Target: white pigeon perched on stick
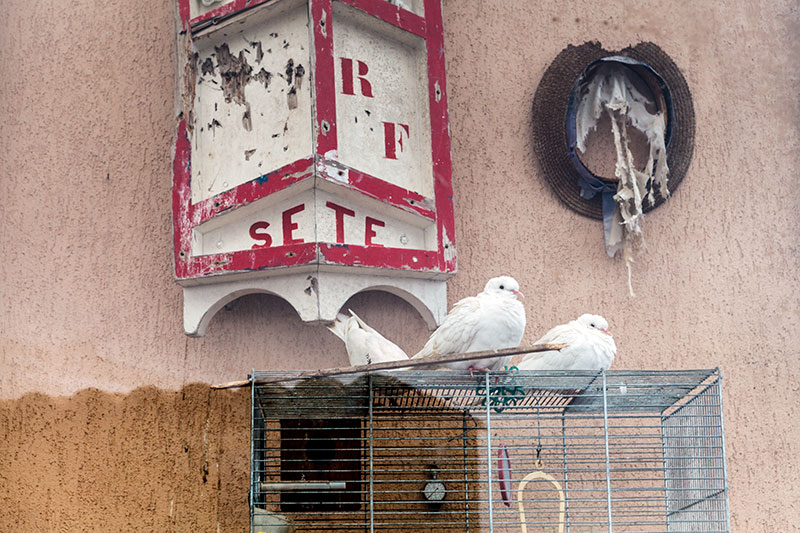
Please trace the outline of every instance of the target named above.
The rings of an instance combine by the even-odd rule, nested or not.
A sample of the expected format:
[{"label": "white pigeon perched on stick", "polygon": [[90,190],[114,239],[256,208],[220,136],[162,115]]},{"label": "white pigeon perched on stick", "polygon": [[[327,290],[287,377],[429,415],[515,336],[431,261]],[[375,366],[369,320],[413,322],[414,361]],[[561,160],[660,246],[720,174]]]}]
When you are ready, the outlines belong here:
[{"label": "white pigeon perched on stick", "polygon": [[340,313],[333,325],[327,328],[331,331],[345,343],[351,366],[355,366],[392,361],[408,360],[407,354],[395,344],[384,337],[378,332],[368,325],[350,309],[350,317]]},{"label": "white pigeon perched on stick", "polygon": [[[432,334],[422,350],[411,358],[414,359],[438,355],[456,354],[518,347],[523,337],[526,324],[525,308],[517,297],[524,297],[520,291],[518,282],[509,276],[500,276],[489,280],[482,292],[475,296],[464,298],[455,304],[440,326]],[[487,371],[500,368],[509,363],[511,356],[505,357],[446,363],[442,365],[455,370],[469,369],[471,374],[474,369]]]},{"label": "white pigeon perched on stick", "polygon": [[567,344],[568,346],[560,350],[540,352],[526,355],[517,367],[521,370],[589,370],[596,371],[610,368],[616,353],[616,345],[608,329],[608,322],[601,316],[589,314],[583,314],[579,318],[568,323],[557,326],[548,331],[542,338],[538,340],[536,344]]}]

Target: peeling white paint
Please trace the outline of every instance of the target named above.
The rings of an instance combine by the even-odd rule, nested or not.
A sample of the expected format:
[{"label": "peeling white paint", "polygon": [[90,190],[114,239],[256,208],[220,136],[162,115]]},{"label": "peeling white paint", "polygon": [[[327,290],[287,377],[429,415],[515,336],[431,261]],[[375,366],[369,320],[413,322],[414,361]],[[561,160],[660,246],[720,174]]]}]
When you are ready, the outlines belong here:
[{"label": "peeling white paint", "polygon": [[331,165],[323,162],[320,169],[324,174],[334,179],[335,180],[345,184],[349,184],[350,176],[350,171],[348,168]]},{"label": "peeling white paint", "polygon": [[454,244],[449,237],[448,233],[445,230],[442,237],[442,241],[444,249],[444,256],[446,261],[452,261],[456,256],[456,250]]},{"label": "peeling white paint", "polygon": [[192,18],[200,16],[218,8],[221,6],[233,3],[234,0],[190,0],[190,15]]},{"label": "peeling white paint", "polygon": [[[258,9],[240,18],[241,24],[229,25],[224,31],[216,30],[196,36],[193,42],[197,50],[197,76],[193,105],[194,127],[191,135],[192,151],[192,201],[196,203],[305,157],[312,152],[311,83],[307,82],[311,68],[307,9],[302,5],[288,10]],[[238,82],[235,99],[222,90],[232,63],[241,66],[244,62],[251,71]],[[225,65],[220,66],[220,53],[224,49]]]},{"label": "peeling white paint", "polygon": [[323,36],[327,38],[327,12],[323,9],[320,20],[320,29]]}]

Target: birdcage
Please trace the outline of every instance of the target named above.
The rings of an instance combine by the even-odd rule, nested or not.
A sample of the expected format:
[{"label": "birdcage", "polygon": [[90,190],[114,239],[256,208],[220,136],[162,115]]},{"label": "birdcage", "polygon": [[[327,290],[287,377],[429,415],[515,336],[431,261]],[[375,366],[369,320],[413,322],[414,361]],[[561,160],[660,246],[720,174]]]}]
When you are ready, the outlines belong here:
[{"label": "birdcage", "polygon": [[524,372],[513,369],[472,375],[463,372],[419,370],[309,378],[278,372],[255,372],[251,375],[252,407],[251,522],[253,532],[325,531],[329,532],[394,531],[566,533],[603,532],[730,532],[722,411],[721,378],[718,370],[570,372]]}]

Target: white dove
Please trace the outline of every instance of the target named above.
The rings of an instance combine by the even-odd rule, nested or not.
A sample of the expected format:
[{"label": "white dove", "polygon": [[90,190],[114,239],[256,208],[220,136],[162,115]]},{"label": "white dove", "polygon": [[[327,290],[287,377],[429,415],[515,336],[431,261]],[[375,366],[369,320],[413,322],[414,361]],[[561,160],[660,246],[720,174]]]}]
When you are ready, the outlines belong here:
[{"label": "white dove", "polygon": [[616,353],[616,345],[608,329],[608,322],[601,316],[589,314],[583,314],[577,319],[566,324],[558,325],[547,332],[542,338],[538,340],[536,344],[567,344],[568,346],[560,350],[540,352],[526,355],[517,367],[521,370],[607,370],[611,365]]},{"label": "white dove", "polygon": [[351,366],[358,366],[368,364],[392,361],[408,360],[407,354],[395,344],[384,337],[378,332],[368,325],[350,309],[350,317],[340,313],[333,325],[327,328],[331,331],[345,343]]},{"label": "white dove", "polygon": [[[483,291],[476,296],[464,298],[455,304],[440,326],[434,331],[425,345],[412,359],[432,356],[505,349],[518,347],[523,337],[526,323],[525,309],[517,297],[523,297],[517,281],[507,275],[489,279]],[[447,363],[441,365],[453,369],[460,370],[469,369],[470,373],[475,369],[485,370],[501,368],[509,362],[512,357],[507,357]]]}]

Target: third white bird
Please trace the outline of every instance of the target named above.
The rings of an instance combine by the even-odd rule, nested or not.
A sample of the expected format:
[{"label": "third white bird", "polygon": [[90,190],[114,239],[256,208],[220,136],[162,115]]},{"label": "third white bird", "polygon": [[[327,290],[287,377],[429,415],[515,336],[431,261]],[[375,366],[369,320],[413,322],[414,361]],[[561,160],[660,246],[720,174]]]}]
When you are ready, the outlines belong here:
[{"label": "third white bird", "polygon": [[587,370],[596,371],[610,368],[616,353],[616,344],[611,334],[608,330],[608,322],[600,315],[584,314],[577,319],[565,324],[554,327],[538,340],[536,344],[568,344],[565,349],[527,354],[517,366],[520,370]]}]

